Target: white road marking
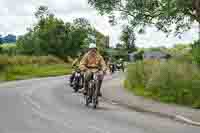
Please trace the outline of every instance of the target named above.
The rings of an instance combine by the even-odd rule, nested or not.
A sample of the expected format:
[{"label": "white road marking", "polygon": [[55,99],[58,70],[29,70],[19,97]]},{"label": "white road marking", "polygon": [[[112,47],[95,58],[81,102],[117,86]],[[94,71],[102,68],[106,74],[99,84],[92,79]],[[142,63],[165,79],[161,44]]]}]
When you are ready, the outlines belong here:
[{"label": "white road marking", "polygon": [[176,115],[176,119],[178,119],[186,122],[194,125],[200,126],[200,122],[196,122],[191,120],[191,119],[186,118],[180,115]]},{"label": "white road marking", "polygon": [[111,102],[112,105],[117,105],[119,104],[115,102]]},{"label": "white road marking", "polygon": [[73,129],[71,128],[73,128],[72,124],[69,123],[71,122],[62,121],[64,122],[60,121],[56,120],[58,119],[51,118],[46,114],[37,110],[33,108],[32,107],[32,111],[36,114],[41,118],[45,120],[51,121],[56,123],[60,125],[60,124],[65,126],[65,127]]},{"label": "white road marking", "polygon": [[87,128],[92,129],[100,133],[111,133],[108,131],[106,131],[102,129],[95,126],[90,126]]},{"label": "white road marking", "polygon": [[[37,102],[33,101],[33,99],[29,96],[24,96],[26,100],[27,101],[33,106],[38,109],[41,109],[41,107]],[[24,102],[25,104],[25,101]],[[26,103],[27,105],[27,102]]]}]

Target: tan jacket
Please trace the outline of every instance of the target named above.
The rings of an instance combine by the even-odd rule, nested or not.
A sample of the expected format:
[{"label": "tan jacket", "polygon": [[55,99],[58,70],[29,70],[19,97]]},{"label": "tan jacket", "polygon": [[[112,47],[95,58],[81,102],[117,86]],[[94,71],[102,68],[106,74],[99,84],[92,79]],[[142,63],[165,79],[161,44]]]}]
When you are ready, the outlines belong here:
[{"label": "tan jacket", "polygon": [[91,53],[89,52],[87,53],[86,53],[80,62],[80,66],[79,66],[81,70],[86,70],[88,69],[95,72],[98,71],[98,68],[102,69],[100,70],[106,71],[107,67],[105,62],[102,56],[97,52],[96,55],[91,55]]}]

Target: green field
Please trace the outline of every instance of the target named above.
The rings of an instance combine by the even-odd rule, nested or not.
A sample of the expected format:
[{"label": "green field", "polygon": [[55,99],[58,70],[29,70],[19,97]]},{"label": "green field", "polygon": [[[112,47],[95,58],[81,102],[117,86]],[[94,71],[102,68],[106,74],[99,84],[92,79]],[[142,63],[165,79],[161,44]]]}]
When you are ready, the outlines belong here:
[{"label": "green field", "polygon": [[1,45],[0,46],[3,46],[1,47],[6,48],[15,47],[16,45],[16,43],[5,43]]}]

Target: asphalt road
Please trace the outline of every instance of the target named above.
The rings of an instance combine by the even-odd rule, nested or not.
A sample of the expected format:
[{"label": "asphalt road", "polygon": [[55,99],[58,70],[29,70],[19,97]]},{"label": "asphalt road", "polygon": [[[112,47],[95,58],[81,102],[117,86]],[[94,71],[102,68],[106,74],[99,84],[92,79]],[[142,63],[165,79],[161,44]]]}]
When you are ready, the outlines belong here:
[{"label": "asphalt road", "polygon": [[158,117],[153,115],[136,112],[132,110],[101,100],[100,107],[96,110],[89,108],[85,107],[82,95],[73,93],[72,89],[68,86],[66,77],[53,77],[55,78],[32,79],[32,80],[3,83],[0,84],[0,133],[200,133],[200,128],[184,124],[168,119]]}]

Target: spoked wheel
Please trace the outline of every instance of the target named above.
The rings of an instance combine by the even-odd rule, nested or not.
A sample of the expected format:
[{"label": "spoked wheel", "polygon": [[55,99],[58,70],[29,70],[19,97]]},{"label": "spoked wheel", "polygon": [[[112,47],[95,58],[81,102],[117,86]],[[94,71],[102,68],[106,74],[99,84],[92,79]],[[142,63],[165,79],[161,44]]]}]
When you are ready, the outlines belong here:
[{"label": "spoked wheel", "polygon": [[97,87],[98,89],[98,84],[97,82],[94,86],[94,90],[93,101],[92,100],[93,104],[93,109],[96,109],[98,104],[98,91]]},{"label": "spoked wheel", "polygon": [[87,96],[85,96],[85,105],[88,106],[89,106],[90,102],[90,98]]},{"label": "spoked wheel", "polygon": [[98,104],[98,102],[97,98],[94,98],[93,101],[93,109],[96,109]]},{"label": "spoked wheel", "polygon": [[92,102],[91,95],[91,88],[88,88],[87,95],[85,97],[85,105],[88,106],[90,106],[88,105]]},{"label": "spoked wheel", "polygon": [[76,84],[73,88],[75,93],[78,92],[79,88]]},{"label": "spoked wheel", "polygon": [[76,76],[73,87],[75,93],[79,91],[80,87],[80,79],[77,77]]}]

